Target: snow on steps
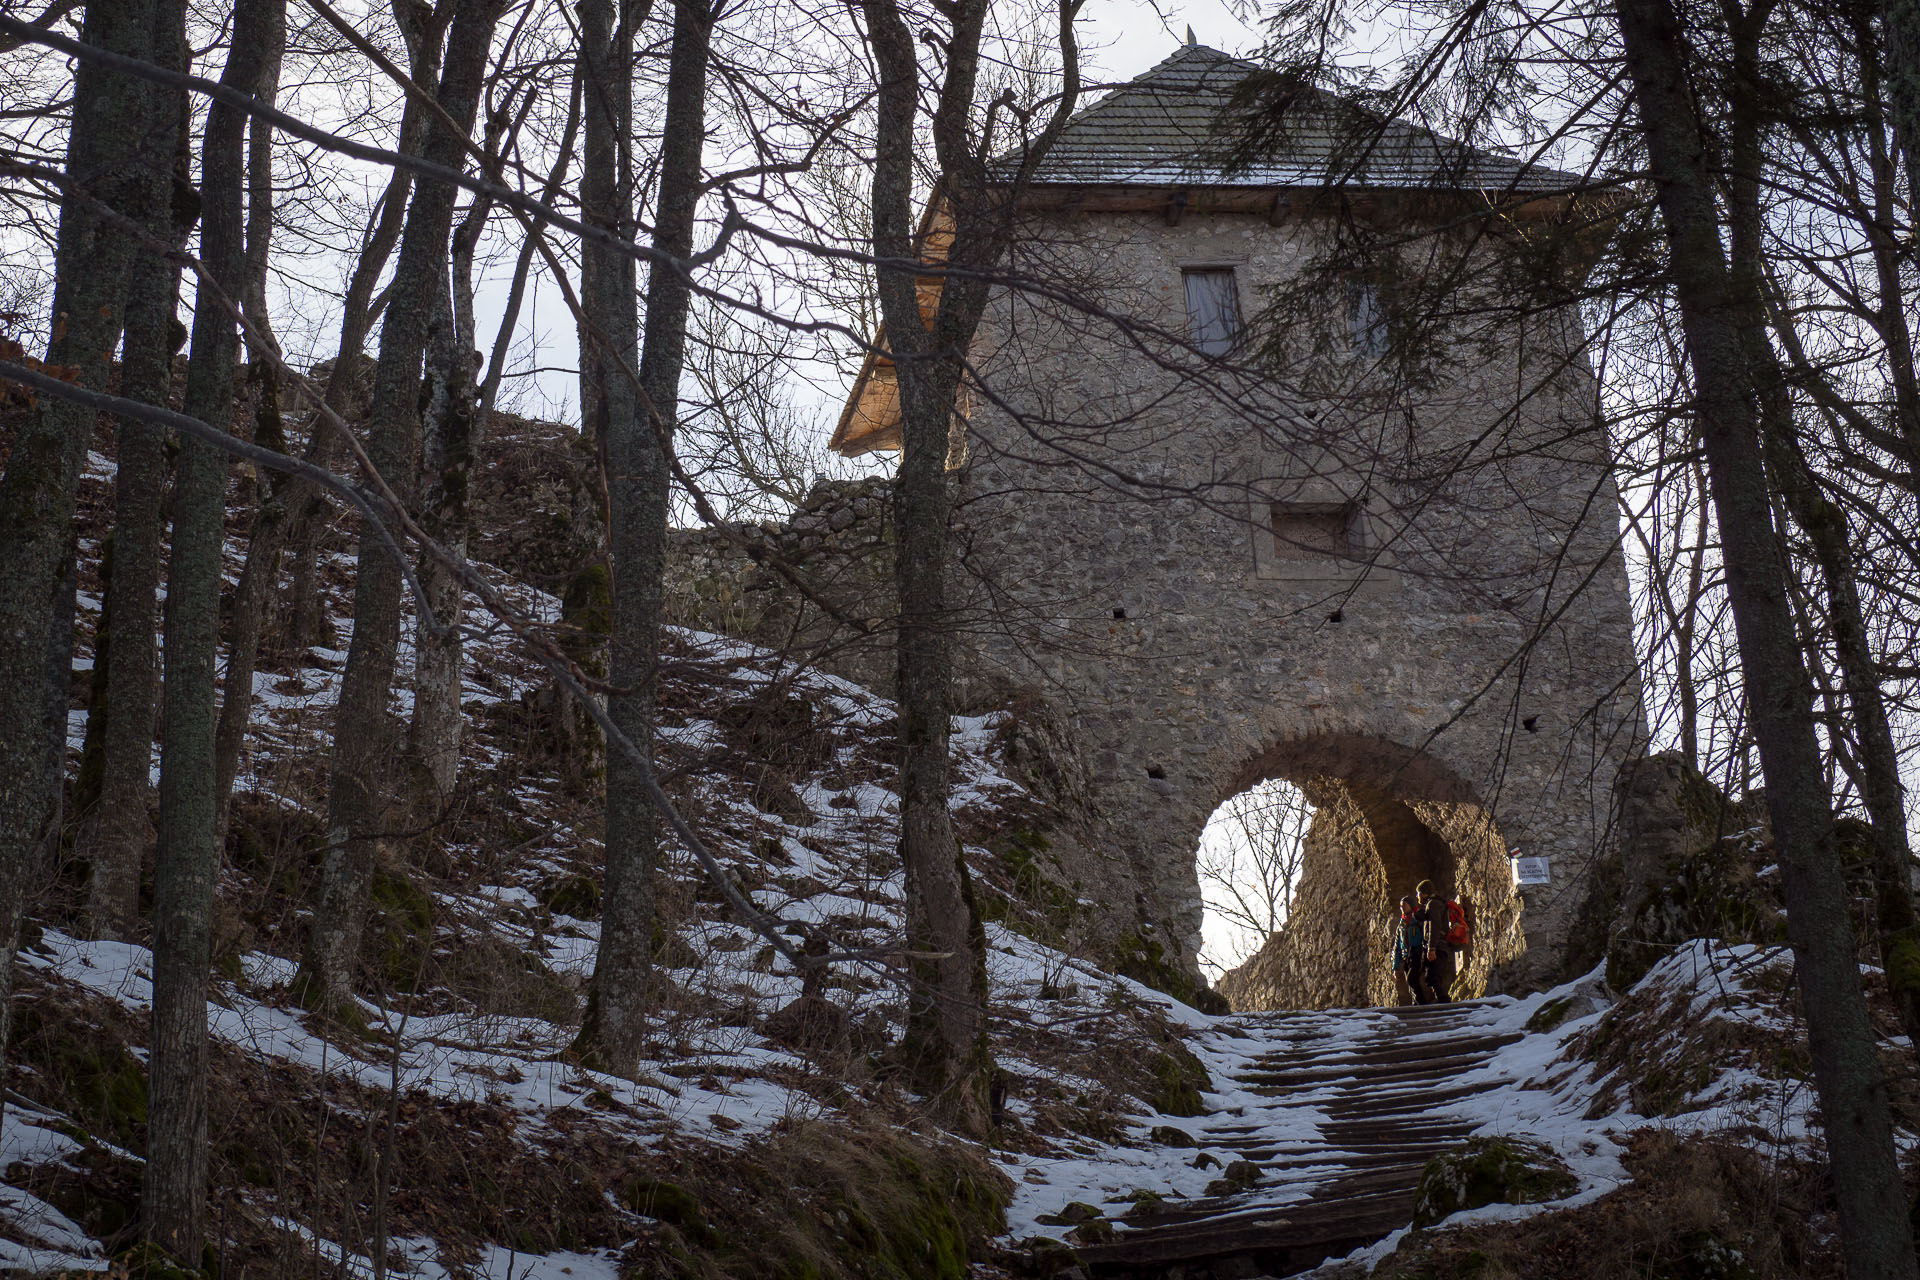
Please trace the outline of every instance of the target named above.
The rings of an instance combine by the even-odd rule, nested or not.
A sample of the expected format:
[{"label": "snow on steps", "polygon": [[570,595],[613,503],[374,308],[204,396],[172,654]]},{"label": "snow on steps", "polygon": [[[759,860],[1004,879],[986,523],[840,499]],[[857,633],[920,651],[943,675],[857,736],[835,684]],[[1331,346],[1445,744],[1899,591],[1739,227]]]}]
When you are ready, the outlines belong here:
[{"label": "snow on steps", "polygon": [[[1428,1160],[1478,1132],[1522,1134],[1552,1146],[1582,1179],[1577,1201],[1596,1198],[1625,1181],[1614,1134],[1640,1121],[1624,1111],[1588,1120],[1591,1079],[1564,1056],[1568,1039],[1597,1015],[1597,1001],[1551,1032],[1529,1032],[1527,1022],[1548,1000],[1572,994],[1570,987],[1520,1000],[1502,997],[1438,1007],[1248,1013],[1213,1019],[1190,1013],[1191,1045],[1215,1077],[1208,1116],[1173,1122],[1195,1145],[1109,1151],[1104,1159],[1029,1168],[1013,1211],[1015,1232],[1075,1200],[1115,1205],[1111,1240],[1074,1245],[1083,1273],[1097,1280],[1179,1276],[1189,1280],[1293,1274],[1364,1247],[1390,1249],[1411,1220],[1415,1187]],[[1208,1195],[1209,1185],[1235,1160],[1258,1166],[1259,1181],[1231,1194]],[[1164,1203],[1121,1209],[1143,1188],[1164,1196]],[[1034,1229],[1059,1238],[1066,1229],[1036,1225]],[[1514,1206],[1491,1206],[1480,1215],[1514,1211]]]},{"label": "snow on steps", "polygon": [[[1081,1258],[1095,1276],[1163,1274],[1169,1266],[1250,1262],[1267,1271],[1293,1271],[1372,1242],[1410,1221],[1416,1184],[1426,1161],[1458,1144],[1479,1122],[1455,1105],[1503,1087],[1496,1055],[1524,1037],[1519,1031],[1486,1031],[1476,1020],[1485,1005],[1477,1002],[1432,1008],[1340,1011],[1316,1016],[1246,1017],[1247,1029],[1274,1046],[1250,1059],[1234,1079],[1255,1099],[1232,1116],[1200,1127],[1195,1138],[1260,1167],[1262,1184],[1239,1194],[1201,1199],[1168,1211],[1119,1219],[1133,1229],[1111,1244],[1082,1247]],[[1317,1141],[1276,1141],[1265,1137],[1274,1120],[1303,1106],[1317,1110]]]},{"label": "snow on steps", "polygon": [[[1250,1161],[1261,1170],[1258,1182],[1232,1195],[1205,1194],[1221,1168],[1198,1169],[1195,1148],[1165,1143],[1109,1148],[1094,1159],[1036,1162],[1026,1170],[1010,1215],[1014,1238],[1038,1233],[1065,1240],[1069,1228],[1037,1224],[1073,1201],[1111,1205],[1112,1238],[1075,1246],[1080,1274],[1094,1280],[1225,1280],[1302,1274],[1361,1275],[1396,1249],[1407,1235],[1416,1185],[1428,1159],[1474,1136],[1519,1136],[1553,1150],[1577,1177],[1576,1193],[1547,1205],[1494,1204],[1451,1216],[1445,1226],[1465,1227],[1591,1204],[1629,1181],[1622,1159],[1629,1133],[1647,1126],[1741,1142],[1763,1133],[1774,1150],[1817,1162],[1822,1142],[1805,1082],[1778,1073],[1779,1048],[1805,1038],[1790,995],[1791,955],[1784,950],[1698,940],[1682,945],[1616,1000],[1595,973],[1553,991],[1425,1008],[1272,1012],[1212,1018],[1171,1006],[1215,1081],[1208,1117],[1151,1122],[1178,1127],[1214,1162]],[[1630,1086],[1649,1063],[1675,1061],[1716,1022],[1754,1040],[1741,1052],[1723,1050],[1654,1116],[1635,1113]],[[1902,1134],[1902,1150],[1920,1149],[1920,1136]],[[1155,1191],[1165,1202],[1140,1204],[1141,1190]]]}]

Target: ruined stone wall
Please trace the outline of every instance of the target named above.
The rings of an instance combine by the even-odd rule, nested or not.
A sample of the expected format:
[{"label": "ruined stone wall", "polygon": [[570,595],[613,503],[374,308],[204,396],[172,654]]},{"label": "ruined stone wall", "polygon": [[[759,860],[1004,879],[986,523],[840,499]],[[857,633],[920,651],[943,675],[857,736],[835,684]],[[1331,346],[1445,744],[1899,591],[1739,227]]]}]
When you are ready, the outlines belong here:
[{"label": "ruined stone wall", "polygon": [[1302,870],[1284,924],[1255,955],[1223,978],[1218,988],[1236,1009],[1322,1008],[1403,1003],[1411,995],[1390,969],[1397,904],[1423,880],[1433,880],[1443,896],[1458,897],[1467,913],[1472,933],[1469,949],[1456,957],[1455,996],[1470,999],[1498,989],[1510,966],[1525,950],[1522,901],[1513,889],[1507,852],[1484,810],[1470,803],[1388,796],[1374,782],[1355,785],[1324,778],[1302,784],[1316,808],[1304,845]]},{"label": "ruined stone wall", "polygon": [[893,543],[889,479],[878,477],[852,481],[825,481],[817,483],[787,522],[741,522],[722,530],[706,527],[670,530],[664,582],[667,620],[670,624],[747,639],[885,694],[892,686]]},{"label": "ruined stone wall", "polygon": [[[817,483],[790,520],[670,530],[665,578],[668,623],[746,639],[887,695],[893,687],[894,544],[889,477]],[[974,647],[962,645],[956,654],[955,705],[959,714],[1012,707],[1003,741],[1005,765],[1040,801],[1035,811],[1018,815],[1017,830],[971,833],[990,848],[1011,840],[1019,859],[1050,886],[1068,901],[1090,903],[1072,938],[1059,940],[1161,986],[1178,985],[1183,973],[1173,944],[1162,945],[1142,906],[1146,900],[1109,818],[1130,824],[1129,814],[1108,815],[1092,804],[1087,769],[1069,724],[1041,700],[1007,698],[1008,685],[978,664]]]}]

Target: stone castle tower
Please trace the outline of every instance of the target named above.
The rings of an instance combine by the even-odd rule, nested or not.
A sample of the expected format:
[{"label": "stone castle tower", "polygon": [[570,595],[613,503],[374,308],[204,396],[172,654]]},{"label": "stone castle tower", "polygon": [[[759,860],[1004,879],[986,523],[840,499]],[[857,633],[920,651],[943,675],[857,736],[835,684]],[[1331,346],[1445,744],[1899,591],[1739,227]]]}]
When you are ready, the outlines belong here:
[{"label": "stone castle tower", "polygon": [[[1202,918],[1194,855],[1210,811],[1235,793],[1270,777],[1298,782],[1318,808],[1290,925],[1224,985],[1241,1007],[1379,1002],[1390,901],[1428,877],[1466,896],[1478,933],[1463,987],[1530,985],[1558,973],[1608,829],[1612,781],[1645,737],[1615,494],[1579,317],[1566,307],[1533,303],[1524,282],[1577,205],[1573,177],[1462,146],[1406,124],[1368,120],[1323,94],[1299,93],[1261,159],[1226,164],[1218,123],[1253,66],[1192,44],[1077,115],[1024,198],[1010,278],[1049,286],[1001,288],[974,347],[982,388],[964,404],[965,462],[957,467],[965,571],[961,666],[969,683],[1039,698],[1067,728],[1112,839],[1065,856],[1057,871],[1173,961],[1192,967]],[[869,360],[832,441],[844,453],[897,446],[889,367]],[[1550,881],[1515,890],[1511,854],[1548,858]]]}]

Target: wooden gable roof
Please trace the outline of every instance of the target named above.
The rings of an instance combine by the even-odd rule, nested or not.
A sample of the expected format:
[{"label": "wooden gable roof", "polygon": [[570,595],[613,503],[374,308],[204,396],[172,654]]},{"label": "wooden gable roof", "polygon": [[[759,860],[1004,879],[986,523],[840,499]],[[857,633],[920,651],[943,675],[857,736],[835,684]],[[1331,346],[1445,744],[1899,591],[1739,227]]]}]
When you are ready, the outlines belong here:
[{"label": "wooden gable roof", "polygon": [[[899,390],[895,365],[885,354],[886,336],[884,325],[877,329],[828,446],[845,457],[880,450],[900,450]],[[936,266],[945,262],[953,239],[952,221],[937,192],[925,212],[917,238],[919,260]],[[939,307],[943,276],[920,276],[915,283],[921,323],[930,324]]]}]

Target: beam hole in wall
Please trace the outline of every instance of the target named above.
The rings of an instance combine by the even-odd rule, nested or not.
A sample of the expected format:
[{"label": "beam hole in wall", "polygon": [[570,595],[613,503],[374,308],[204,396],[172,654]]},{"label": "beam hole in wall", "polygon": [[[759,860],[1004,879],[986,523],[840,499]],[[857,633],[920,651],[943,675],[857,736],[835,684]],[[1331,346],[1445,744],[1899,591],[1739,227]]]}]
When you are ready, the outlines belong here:
[{"label": "beam hole in wall", "polygon": [[1330,735],[1277,746],[1249,765],[1238,789],[1216,809],[1201,838],[1195,861],[1203,905],[1201,967],[1236,1009],[1352,1007],[1404,1003],[1410,995],[1391,970],[1390,957],[1397,900],[1426,878],[1460,898],[1474,927],[1474,943],[1457,961],[1456,997],[1479,996],[1497,984],[1496,969],[1525,951],[1520,901],[1513,891],[1507,843],[1469,786],[1428,754],[1376,738]]}]

